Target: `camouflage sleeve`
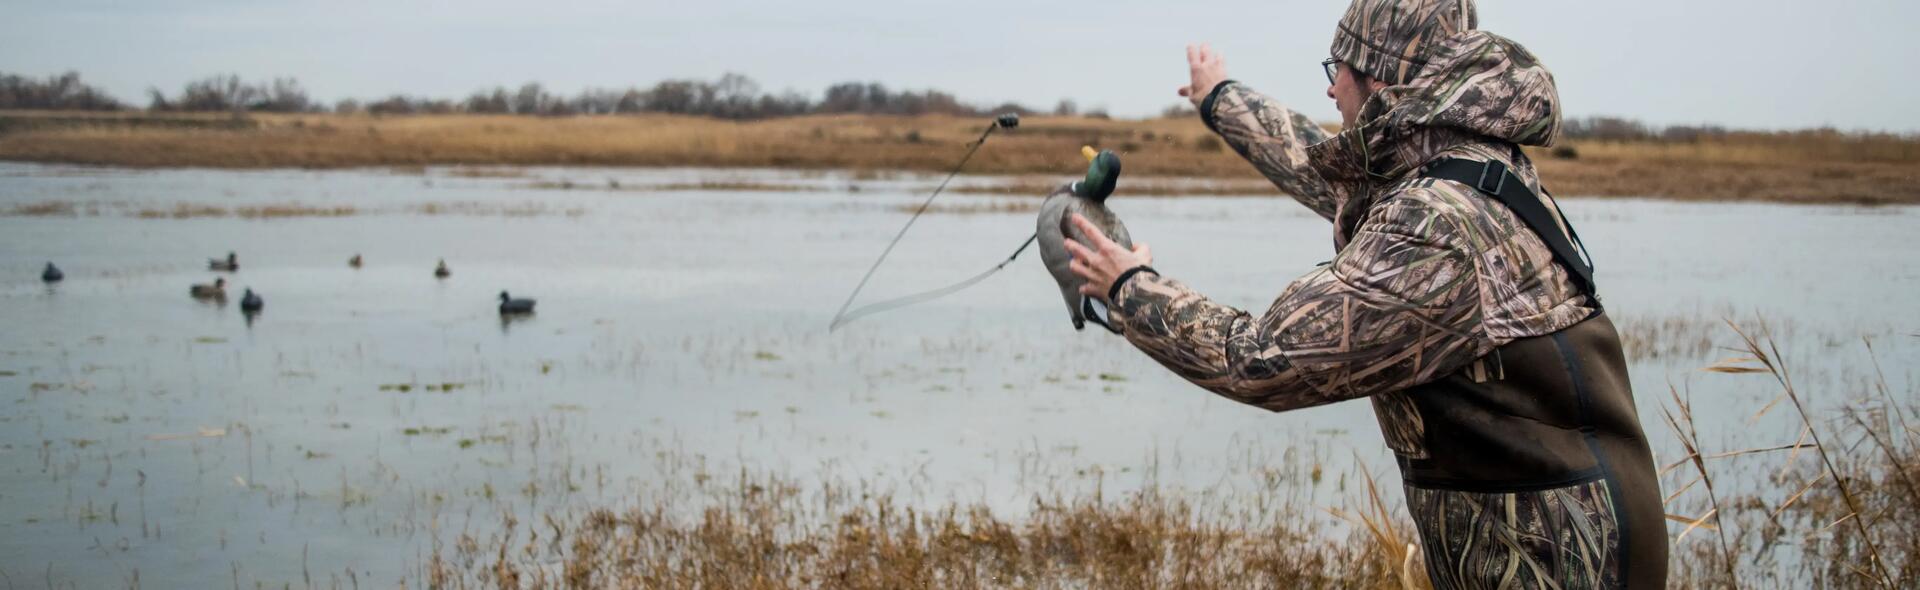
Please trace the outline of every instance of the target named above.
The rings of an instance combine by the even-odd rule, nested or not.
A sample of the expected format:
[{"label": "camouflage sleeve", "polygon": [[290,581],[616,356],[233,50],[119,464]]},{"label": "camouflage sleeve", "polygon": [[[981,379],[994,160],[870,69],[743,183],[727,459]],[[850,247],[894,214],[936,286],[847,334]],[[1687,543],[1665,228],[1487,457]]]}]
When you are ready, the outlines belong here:
[{"label": "camouflage sleeve", "polygon": [[1473,259],[1457,230],[1428,206],[1407,198],[1387,201],[1331,263],[1294,281],[1260,318],[1210,300],[1181,283],[1150,273],[1139,273],[1118,289],[1113,308],[1127,340],[1164,366],[1197,385],[1234,400],[1279,412],[1393,391],[1435,380],[1461,368],[1493,348],[1481,328]]},{"label": "camouflage sleeve", "polygon": [[1231,80],[1220,84],[1202,104],[1203,120],[1234,149],[1277,187],[1324,218],[1331,220],[1335,212],[1333,189],[1310,167],[1306,148],[1330,137],[1321,127],[1306,116],[1283,106],[1271,98]]}]

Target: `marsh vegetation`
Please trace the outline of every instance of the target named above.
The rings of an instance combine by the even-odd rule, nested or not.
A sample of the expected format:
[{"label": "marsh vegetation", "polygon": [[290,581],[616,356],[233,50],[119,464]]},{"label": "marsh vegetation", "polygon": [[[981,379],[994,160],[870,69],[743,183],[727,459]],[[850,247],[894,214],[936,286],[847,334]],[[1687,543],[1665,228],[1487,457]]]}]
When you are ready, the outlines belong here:
[{"label": "marsh vegetation", "polygon": [[[968,292],[826,332],[830,312],[938,177],[906,171],[441,167],[348,170],[160,170],[0,164],[0,228],[0,296],[9,326],[0,336],[0,579],[19,587],[1060,587],[1418,587],[1421,570],[1388,455],[1364,402],[1274,416],[1196,391],[1106,335],[1072,332],[1047,275],[1025,260]],[[1914,430],[1920,311],[1890,295],[1920,288],[1906,251],[1915,209],[1568,199],[1625,335],[1641,412],[1663,472],[1677,580],[1687,587],[1906,587],[1915,575]],[[1152,238],[1158,266],[1233,306],[1256,309],[1329,254],[1326,223],[1287,201],[1199,195],[1171,199],[1135,194],[1112,201],[1136,235]],[[925,217],[870,286],[875,299],[948,283],[992,266],[1033,231],[1028,195],[952,195],[950,214]],[[229,282],[271,295],[272,305],[250,323],[232,306],[192,301],[184,286],[210,280],[205,257],[234,250],[248,263]],[[540,299],[537,317],[503,322],[494,309],[501,289]],[[965,177],[967,185],[1043,184],[1045,176]],[[68,272],[54,287],[37,279],[49,259]],[[275,207],[351,215],[240,215]],[[430,275],[440,257],[458,271],[443,282]],[[227,213],[174,216],[182,203]]]},{"label": "marsh vegetation", "polygon": [[[984,127],[984,119],[940,114],[822,114],[742,121],[662,113],[604,116],[531,117],[500,114],[389,116],[326,114],[105,113],[5,111],[0,112],[0,160],[144,167],[319,168],[461,165],[497,170],[499,165],[558,166],[738,167],[862,171],[945,171]],[[1532,153],[1552,191],[1559,195],[1768,202],[1875,204],[1920,204],[1920,141],[1909,137],[1817,131],[1769,133],[1726,131],[1675,136],[1605,135],[1569,138],[1562,147]],[[1212,184],[1160,182],[1154,194],[1237,194],[1274,196],[1253,170],[1193,117],[1134,120],[1080,117],[1029,117],[1019,130],[995,138],[967,167],[978,174],[1060,177],[1085,169],[1079,146],[1090,145],[1123,153],[1130,177],[1215,178]],[[1027,194],[1037,178],[1005,190]]]}]

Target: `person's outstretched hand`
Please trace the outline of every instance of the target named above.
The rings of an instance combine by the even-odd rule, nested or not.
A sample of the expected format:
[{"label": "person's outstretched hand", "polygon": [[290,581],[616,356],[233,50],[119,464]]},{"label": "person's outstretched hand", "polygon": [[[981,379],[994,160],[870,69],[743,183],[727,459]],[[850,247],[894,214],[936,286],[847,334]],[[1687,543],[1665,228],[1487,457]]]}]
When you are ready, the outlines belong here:
[{"label": "person's outstretched hand", "polygon": [[1070,270],[1087,282],[1080,287],[1080,293],[1106,302],[1110,289],[1117,278],[1123,273],[1136,267],[1151,264],[1150,248],[1145,243],[1135,243],[1131,252],[1110,239],[1097,227],[1076,212],[1072,217],[1072,222],[1093,244],[1082,244],[1073,239],[1066,240],[1064,245],[1071,255]]},{"label": "person's outstretched hand", "polygon": [[1223,58],[1207,44],[1191,45],[1187,45],[1187,57],[1190,68],[1190,84],[1177,90],[1179,95],[1186,98],[1197,108],[1218,83],[1227,79]]}]

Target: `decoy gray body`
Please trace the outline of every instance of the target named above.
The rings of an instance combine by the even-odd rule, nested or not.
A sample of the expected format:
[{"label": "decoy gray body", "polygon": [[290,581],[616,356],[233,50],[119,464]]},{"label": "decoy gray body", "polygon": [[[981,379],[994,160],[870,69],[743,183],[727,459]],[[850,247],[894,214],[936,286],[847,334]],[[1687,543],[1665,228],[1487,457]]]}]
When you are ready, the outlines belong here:
[{"label": "decoy gray body", "polygon": [[217,278],[215,282],[210,284],[195,284],[190,287],[190,295],[196,298],[224,298],[225,294],[224,289],[225,282],[224,278]]},{"label": "decoy gray body", "polygon": [[257,312],[264,308],[264,300],[256,294],[248,287],[244,292],[240,303],[240,307],[243,312]]},{"label": "decoy gray body", "polygon": [[523,314],[532,313],[536,302],[532,299],[519,299],[511,298],[507,291],[502,291],[499,297],[500,301],[499,310],[502,315],[515,314]]},{"label": "decoy gray body", "polygon": [[1063,243],[1069,238],[1085,244],[1092,244],[1071,222],[1072,213],[1080,214],[1122,247],[1132,248],[1130,236],[1123,222],[1103,204],[1113,190],[1121,169],[1119,157],[1108,150],[1096,153],[1090,148],[1082,148],[1090,161],[1086,179],[1058,189],[1043,202],[1039,211],[1036,232],[1043,263],[1058,284],[1076,330],[1084,329],[1085,323],[1090,320],[1118,334],[1118,330],[1105,321],[1103,306],[1095,299],[1081,294],[1079,290],[1085,281],[1070,271],[1071,256]]},{"label": "decoy gray body", "polygon": [[216,258],[209,260],[209,270],[231,272],[237,272],[239,266],[237,260],[237,255],[231,251],[224,260]]},{"label": "decoy gray body", "polygon": [[440,259],[434,273],[434,277],[442,279],[450,277],[450,270],[444,261],[444,259]]},{"label": "decoy gray body", "polygon": [[41,277],[43,281],[49,283],[62,281],[64,278],[64,273],[51,262],[48,262]]}]

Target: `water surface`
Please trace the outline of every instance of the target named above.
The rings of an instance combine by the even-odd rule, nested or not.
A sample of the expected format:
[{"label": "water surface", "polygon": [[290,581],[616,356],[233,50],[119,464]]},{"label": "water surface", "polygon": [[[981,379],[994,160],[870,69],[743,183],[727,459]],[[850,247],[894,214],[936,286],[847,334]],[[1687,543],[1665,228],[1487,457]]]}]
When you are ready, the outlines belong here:
[{"label": "water surface", "polygon": [[[700,496],[748,471],[856,483],[922,506],[979,502],[1016,516],[1039,494],[1156,487],[1223,503],[1273,489],[1309,511],[1348,503],[1356,469],[1390,475],[1391,462],[1364,401],[1276,415],[1217,398],[1166,373],[1115,336],[1074,330],[1033,252],[982,285],[945,299],[826,330],[833,311],[938,178],[744,170],[538,168],[474,178],[469,171],[153,171],[1,164],[0,234],[0,573],[12,584],[99,587],[130,583],[162,587],[417,582],[424,557],[459,533],[493,530],[502,516]],[[1765,377],[1701,374],[1736,339],[1719,318],[1771,324],[1802,387],[1829,407],[1864,391],[1876,374],[1861,339],[1871,338],[1895,392],[1909,391],[1920,330],[1920,269],[1907,254],[1920,209],[1744,205],[1569,199],[1564,204],[1595,256],[1607,307],[1628,334],[1650,340],[1631,367],[1644,423],[1665,463],[1678,453],[1658,414],[1671,390],[1693,396],[1708,444],[1725,449],[1788,443],[1796,431],[1783,414],[1748,420],[1778,389]],[[1284,198],[1138,197],[1113,201],[1137,239],[1153,244],[1157,268],[1228,304],[1261,311],[1289,280],[1331,256],[1328,224]],[[944,285],[991,267],[1034,231],[1029,198],[947,195],[942,204],[982,206],[923,217],[861,297],[866,302]],[[213,280],[203,261],[234,250],[242,261],[227,305],[193,301],[187,285]],[[536,316],[504,323],[494,309],[501,290],[539,300]],[[237,309],[238,290],[249,286],[267,297],[266,312],[250,322]],[[49,259],[66,269],[67,281],[48,288],[36,279]],[[26,215],[46,203],[68,203],[72,214]],[[778,190],[683,190],[698,183]],[[436,281],[430,270],[444,257],[454,276]]]}]

